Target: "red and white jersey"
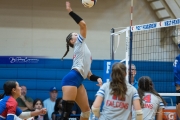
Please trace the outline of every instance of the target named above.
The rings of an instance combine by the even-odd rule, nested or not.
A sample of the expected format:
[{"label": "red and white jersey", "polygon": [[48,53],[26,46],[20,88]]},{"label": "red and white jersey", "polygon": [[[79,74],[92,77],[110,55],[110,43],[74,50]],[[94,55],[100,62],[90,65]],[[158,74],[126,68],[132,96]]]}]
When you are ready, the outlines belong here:
[{"label": "red and white jersey", "polygon": [[83,78],[86,79],[89,71],[90,71],[90,70],[92,59],[91,53],[89,49],[84,41],[84,38],[79,34],[77,38],[76,43],[74,45],[74,51],[73,60],[73,64],[72,69],[74,68],[78,69]]},{"label": "red and white jersey", "polygon": [[165,108],[164,105],[164,104],[161,99],[161,98],[151,93],[148,93],[146,92],[143,98],[143,104],[144,102],[143,111],[143,119],[146,120],[155,120],[155,116],[159,108]]},{"label": "red and white jersey", "polygon": [[110,82],[107,82],[102,85],[96,95],[104,98],[104,103],[103,107],[99,120],[131,120],[131,114],[133,101],[137,99],[140,99],[137,91],[133,86],[128,83],[126,83],[127,85],[127,90],[126,94],[125,99],[122,99],[117,96],[113,95],[110,94],[111,91],[110,86]]}]

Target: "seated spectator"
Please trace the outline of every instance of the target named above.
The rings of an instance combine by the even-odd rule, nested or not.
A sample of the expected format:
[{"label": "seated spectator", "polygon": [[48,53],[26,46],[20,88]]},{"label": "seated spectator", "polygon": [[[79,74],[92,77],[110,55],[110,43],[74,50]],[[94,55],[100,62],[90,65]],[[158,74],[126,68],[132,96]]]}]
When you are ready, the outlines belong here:
[{"label": "seated spectator", "polygon": [[33,99],[27,96],[26,97],[27,91],[27,90],[26,86],[21,86],[21,96],[18,98],[16,100],[18,104],[18,107],[23,111],[32,111],[33,109]]},{"label": "seated spectator", "polygon": [[51,89],[50,87],[50,98],[47,99],[43,101],[44,106],[47,110],[48,112],[48,116],[49,120],[52,120],[51,116],[54,110],[55,102],[57,98],[58,93],[58,89],[57,91],[56,87],[52,87]]},{"label": "seated spectator", "polygon": [[54,112],[52,114],[52,120],[59,120],[60,118],[60,116],[62,112],[62,98],[60,98],[56,99],[56,100],[54,108]]},{"label": "seated spectator", "polygon": [[[35,99],[33,103],[33,107],[35,111],[40,110],[44,107],[43,104],[42,100],[40,99]],[[34,117],[34,120],[48,120],[48,115],[46,114],[44,115],[39,115]]]}]

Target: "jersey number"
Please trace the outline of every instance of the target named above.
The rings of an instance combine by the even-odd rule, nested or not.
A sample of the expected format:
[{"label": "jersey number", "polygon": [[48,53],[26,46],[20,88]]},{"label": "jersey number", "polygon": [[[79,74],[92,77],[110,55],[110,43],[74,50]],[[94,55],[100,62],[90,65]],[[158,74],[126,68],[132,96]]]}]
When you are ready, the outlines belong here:
[{"label": "jersey number", "polygon": [[151,101],[151,95],[146,95],[143,99],[144,101],[150,103]]}]

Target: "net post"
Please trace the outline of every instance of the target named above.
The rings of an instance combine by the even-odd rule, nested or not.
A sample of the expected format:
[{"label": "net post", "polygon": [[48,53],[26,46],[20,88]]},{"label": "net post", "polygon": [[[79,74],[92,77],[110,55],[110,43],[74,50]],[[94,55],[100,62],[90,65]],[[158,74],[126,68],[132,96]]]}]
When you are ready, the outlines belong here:
[{"label": "net post", "polygon": [[109,31],[111,32],[110,39],[110,59],[113,60],[114,60],[114,34],[111,34],[115,32],[115,29],[113,28]]}]

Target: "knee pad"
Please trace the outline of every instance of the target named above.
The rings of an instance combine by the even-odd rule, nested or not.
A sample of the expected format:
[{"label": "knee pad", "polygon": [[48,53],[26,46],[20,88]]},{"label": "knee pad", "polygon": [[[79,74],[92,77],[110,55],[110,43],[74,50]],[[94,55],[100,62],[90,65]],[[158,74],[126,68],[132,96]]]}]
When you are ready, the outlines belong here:
[{"label": "knee pad", "polygon": [[70,116],[72,110],[73,104],[74,106],[74,101],[63,100],[62,103],[62,111],[60,120],[68,120],[68,119]]},{"label": "knee pad", "polygon": [[[176,96],[176,104],[180,103],[180,96]],[[176,90],[176,93],[180,93],[180,90]]]},{"label": "knee pad", "polygon": [[89,118],[90,114],[90,111],[86,111],[88,112],[81,112],[81,117],[85,118]]}]

